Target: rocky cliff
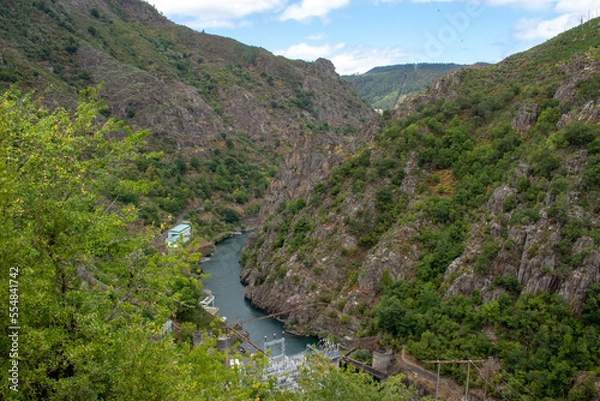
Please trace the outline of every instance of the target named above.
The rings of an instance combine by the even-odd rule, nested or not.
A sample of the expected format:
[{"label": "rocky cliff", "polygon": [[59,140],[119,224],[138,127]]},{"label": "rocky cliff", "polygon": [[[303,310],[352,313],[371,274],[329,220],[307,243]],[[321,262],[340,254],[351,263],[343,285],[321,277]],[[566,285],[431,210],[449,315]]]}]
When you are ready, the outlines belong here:
[{"label": "rocky cliff", "polygon": [[[35,88],[46,92],[47,97],[67,103],[77,89],[103,82],[101,94],[106,100],[111,116],[124,119],[134,127],[147,128],[157,135],[173,138],[177,149],[201,151],[219,132],[240,131],[252,140],[269,141],[276,138],[293,144],[307,128],[306,124],[327,123],[331,131],[358,124],[359,120],[372,117],[372,112],[335,72],[333,65],[327,59],[309,63],[276,57],[263,49],[247,46],[230,39],[198,32],[172,23],[144,1],[71,1],[7,2],[2,13],[4,24],[0,36],[3,58],[2,67],[4,83],[17,81],[22,90]],[[13,26],[17,18],[22,28]]]},{"label": "rocky cliff", "polygon": [[[244,45],[231,39],[199,32],[172,23],[146,2],[137,0],[93,0],[63,1],[6,1],[0,11],[0,90],[16,84],[21,91],[37,90],[37,94],[48,107],[75,105],[79,90],[100,85],[100,95],[106,103],[100,118],[119,118],[133,128],[148,130],[147,145],[134,167],[123,170],[121,180],[150,180],[156,184],[143,196],[124,193],[117,182],[110,196],[133,200],[148,222],[157,224],[209,202],[204,214],[189,216],[208,238],[225,229],[223,207],[231,208],[240,214],[260,200],[282,157],[307,136],[324,136],[334,140],[351,138],[361,126],[375,115],[367,103],[358,97],[351,86],[337,75],[331,62],[322,59],[310,63],[277,57],[263,49]],[[163,152],[162,160],[152,155],[152,151]]]},{"label": "rocky cliff", "polygon": [[564,296],[576,314],[580,314],[590,285],[600,281],[599,178],[600,48],[598,19],[567,33],[543,45],[490,66],[475,66],[456,71],[430,86],[421,96],[406,102],[344,146],[307,136],[287,160],[272,184],[269,195],[260,212],[262,223],[244,254],[246,295],[254,304],[271,312],[292,311],[285,317],[288,328],[313,334],[325,331],[352,336],[363,333],[385,284],[396,281],[429,281],[446,300],[459,296],[473,297],[484,303],[498,299],[502,293],[515,297],[529,293],[552,292]]}]

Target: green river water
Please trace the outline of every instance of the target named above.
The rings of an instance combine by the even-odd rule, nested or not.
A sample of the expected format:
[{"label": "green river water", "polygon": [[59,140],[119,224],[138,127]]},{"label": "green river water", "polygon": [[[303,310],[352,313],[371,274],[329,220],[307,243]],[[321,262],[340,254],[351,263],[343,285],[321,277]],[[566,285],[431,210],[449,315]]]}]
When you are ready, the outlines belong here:
[{"label": "green river water", "polygon": [[[202,264],[203,272],[212,275],[203,281],[204,287],[212,291],[215,296],[215,306],[219,308],[219,315],[227,318],[228,323],[242,322],[243,329],[249,332],[251,341],[262,348],[264,343],[264,337],[267,336],[269,340],[273,340],[273,334],[277,334],[279,339],[283,330],[283,323],[271,318],[249,321],[257,318],[264,317],[265,313],[255,308],[251,304],[244,296],[244,286],[240,281],[241,266],[239,262],[242,248],[246,243],[250,233],[245,233],[225,240],[216,246],[217,250],[211,257],[209,261]],[[305,350],[307,344],[316,344],[316,339],[312,337],[300,337],[286,334],[286,355],[293,355]],[[280,353],[280,350],[273,349],[274,354]]]}]

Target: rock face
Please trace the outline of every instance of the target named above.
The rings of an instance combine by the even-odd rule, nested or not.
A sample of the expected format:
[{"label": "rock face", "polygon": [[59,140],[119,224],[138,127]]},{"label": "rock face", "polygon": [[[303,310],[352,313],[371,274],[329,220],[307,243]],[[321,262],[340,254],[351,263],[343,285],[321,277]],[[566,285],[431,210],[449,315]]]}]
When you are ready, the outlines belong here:
[{"label": "rock face", "polygon": [[538,104],[524,104],[519,108],[517,116],[513,120],[511,124],[512,127],[520,131],[526,131],[532,128],[535,123],[537,119],[539,108]]},{"label": "rock face", "polygon": [[[337,258],[328,251],[305,248],[292,255],[286,255],[283,249],[275,249],[274,243],[277,239],[277,231],[266,228],[264,226],[250,236],[248,248],[263,244],[254,257],[253,267],[243,270],[241,280],[247,284],[245,295],[255,306],[268,311],[297,310],[288,316],[280,316],[287,319],[288,329],[305,333],[309,325],[311,332],[327,331],[331,322],[315,319],[315,310],[322,309],[323,300],[331,299],[335,290],[340,284],[338,270],[328,268]],[[356,150],[358,140],[353,136],[328,134],[304,136],[296,145],[291,153],[285,157],[263,201],[258,220],[263,222],[270,218],[273,225],[282,223],[289,212],[286,208],[286,204],[300,198],[310,201],[315,195],[314,186],[328,175],[333,167],[341,162],[343,156]],[[332,234],[330,225],[316,223],[309,239],[311,243]],[[350,235],[345,237],[349,242],[342,240],[342,247],[346,249],[356,248],[356,239]],[[263,285],[266,277],[272,277],[273,273],[279,277],[270,285]],[[351,208],[352,200],[346,199],[346,207]],[[283,213],[277,217],[278,209]],[[368,131],[360,134],[368,136]]]},{"label": "rock face", "polygon": [[[463,254],[452,262],[446,271],[445,278],[450,284],[445,294],[446,298],[458,295],[470,295],[476,290],[480,292],[485,303],[497,299],[506,289],[496,284],[495,277],[514,277],[519,287],[510,289],[522,293],[555,292],[569,300],[576,314],[581,313],[582,302],[585,300],[587,287],[593,283],[600,282],[600,249],[590,237],[585,236],[577,238],[571,245],[568,252],[581,258],[575,266],[567,266],[560,260],[565,256],[556,250],[564,237],[558,224],[547,217],[549,208],[541,209],[539,221],[513,227],[508,232],[503,240],[501,231],[496,221],[509,220],[516,215],[519,211],[504,212],[501,207],[506,198],[516,193],[516,189],[505,185],[497,188],[491,196],[486,209],[488,216],[493,216],[493,220],[475,223],[471,228],[471,233]],[[489,230],[494,240],[505,243],[491,263],[488,274],[478,274],[469,268],[470,262],[483,252],[478,233]],[[570,219],[590,219],[590,223],[597,227],[600,222],[596,216],[584,212],[574,203],[567,208]],[[571,200],[577,199],[572,195]]]},{"label": "rock face", "polygon": [[[20,81],[20,90],[37,89],[48,95],[48,104],[75,105],[77,98],[77,90],[102,83],[100,93],[107,106],[106,115],[125,120],[132,128],[149,130],[148,142],[152,148],[187,159],[193,155],[205,160],[214,157],[211,147],[224,134],[241,135],[254,143],[272,147],[280,155],[287,153],[302,136],[315,132],[354,130],[365,121],[374,117],[374,113],[335,72],[333,64],[323,59],[310,63],[277,57],[263,49],[244,45],[231,39],[198,32],[172,23],[146,2],[138,0],[87,0],[83,1],[61,0],[46,8],[33,5],[7,6],[7,10],[14,12],[13,19],[18,19],[18,12],[28,12],[41,24],[30,27],[32,32],[48,26],[47,38],[37,46],[47,52],[55,52],[50,59],[41,61],[22,51],[23,47],[31,46],[28,38],[15,31],[0,38],[2,48],[12,55],[12,68],[24,77],[37,77]],[[47,50],[52,43],[57,44],[55,50]],[[69,23],[59,25],[56,19]],[[60,50],[69,44],[69,51]],[[256,158],[270,157],[265,153]]]},{"label": "rock face", "polygon": [[[561,294],[579,314],[590,284],[600,282],[599,211],[596,185],[590,190],[591,168],[598,159],[575,139],[566,140],[565,132],[575,121],[597,124],[600,111],[600,99],[580,90],[599,76],[600,70],[596,56],[565,55],[552,72],[538,76],[535,85],[548,88],[541,101],[529,82],[537,67],[527,68],[531,57],[546,57],[547,48],[534,49],[534,55],[521,54],[496,65],[461,69],[432,85],[423,95],[403,102],[393,113],[353,137],[305,136],[283,163],[261,208],[259,228],[252,236],[245,252],[242,279],[247,284],[246,295],[253,304],[270,312],[292,311],[282,316],[290,330],[314,334],[325,331],[342,336],[356,336],[381,295],[382,285],[397,280],[412,281],[419,275],[432,252],[432,236],[452,216],[447,207],[461,184],[455,174],[462,166],[451,168],[439,160],[444,152],[426,153],[425,147],[453,140],[444,135],[453,132],[453,117],[476,121],[468,135],[475,152],[501,151],[508,155],[500,177],[482,185],[480,204],[466,213],[463,234],[460,249],[448,247],[438,241],[440,259],[453,255],[444,266],[438,290],[445,299],[476,294],[486,303],[508,293],[515,297],[526,293],[549,292]],[[486,95],[473,95],[472,80],[484,78]],[[405,142],[394,152],[385,148],[400,136]],[[525,143],[533,154],[508,152]],[[528,142],[543,131],[542,147]],[[393,212],[386,211],[383,201],[396,203]],[[385,168],[402,171],[402,175],[386,173]],[[375,226],[377,238],[366,235]]]},{"label": "rock face", "polygon": [[[260,212],[261,228],[250,236],[247,252],[252,254],[242,273],[242,281],[247,284],[245,295],[254,305],[268,311],[294,310],[288,315],[283,315],[288,330],[316,334],[323,332],[353,334],[360,331],[362,316],[375,306],[377,287],[384,277],[409,280],[414,276],[413,266],[418,262],[419,246],[412,241],[418,232],[410,226],[398,228],[387,233],[374,248],[366,252],[360,248],[349,219],[356,221],[366,215],[375,215],[375,204],[371,202],[365,204],[363,198],[345,191],[338,200],[338,209],[344,214],[331,211],[317,220],[311,214],[322,206],[321,211],[326,210],[330,200],[322,199],[315,187],[319,183],[350,154],[357,154],[357,140],[343,138],[336,143],[332,137],[319,136],[309,138],[299,143],[282,165],[269,190]],[[289,204],[299,198],[306,199],[308,206],[291,219],[290,225],[309,218],[312,229],[300,249],[290,252],[288,248],[278,248],[276,244],[280,229],[289,219]],[[414,160],[409,160],[404,167],[408,175],[403,181],[409,188],[415,179],[410,173],[419,174],[414,167]],[[361,141],[373,136],[376,126],[362,133]]]}]

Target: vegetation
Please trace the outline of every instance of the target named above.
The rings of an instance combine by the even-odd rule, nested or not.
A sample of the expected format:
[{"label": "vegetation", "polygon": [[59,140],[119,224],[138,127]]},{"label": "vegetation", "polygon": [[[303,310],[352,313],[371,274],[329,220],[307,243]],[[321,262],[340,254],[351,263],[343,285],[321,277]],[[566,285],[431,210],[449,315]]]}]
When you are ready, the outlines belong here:
[{"label": "vegetation", "polygon": [[[263,50],[172,25],[162,26],[162,16],[144,7],[149,24],[141,23],[135,8],[150,6],[140,1],[108,1],[81,14],[59,1],[8,1],[0,10],[0,89],[5,92],[0,98],[0,259],[5,277],[19,282],[0,288],[0,295],[18,309],[19,336],[19,393],[2,386],[2,399],[270,399],[274,400],[403,399],[415,395],[394,378],[384,386],[360,375],[317,363],[302,373],[299,392],[289,394],[261,376],[260,361],[251,370],[227,368],[224,356],[214,351],[211,337],[220,330],[197,305],[203,289],[196,270],[198,256],[180,248],[164,256],[149,244],[159,229],[182,214],[193,223],[195,232],[211,239],[239,224],[244,214],[255,214],[283,153],[289,150],[290,136],[269,140],[237,127],[225,97],[246,91],[256,96],[256,108],[274,123],[292,115],[306,141],[314,134],[364,135],[346,119],[339,127],[319,117],[318,93],[302,86],[303,77],[291,61],[273,62]],[[582,276],[598,254],[600,243],[600,141],[597,114],[600,51],[597,19],[494,66],[460,69],[452,81],[442,81],[435,95],[415,99],[410,109],[383,112],[377,133],[347,156],[304,198],[283,201],[265,221],[256,244],[242,255],[247,268],[257,268],[259,250],[265,258],[257,286],[290,279],[292,288],[309,288],[322,303],[332,303],[328,317],[354,333],[380,336],[383,346],[404,347],[418,359],[495,358],[501,365],[492,373],[493,393],[506,399],[596,400],[600,361],[600,284],[592,282],[578,299],[563,300],[557,290],[573,276]],[[133,132],[120,119],[136,125],[155,112],[138,99],[144,82],[178,82],[190,91],[176,94],[182,99],[162,98],[161,110],[194,108],[187,96],[207,105],[201,112],[217,130],[203,137],[197,148],[180,152],[182,137],[168,129]],[[363,281],[362,263],[390,249],[406,259],[401,272],[382,271],[381,281],[352,292],[358,302],[343,297]],[[94,80],[93,59],[119,83],[137,79],[122,98],[99,102],[96,90],[85,90]],[[508,261],[544,261],[533,274],[548,290],[534,294]],[[33,95],[21,96],[9,89],[15,82],[22,88],[50,87],[53,112],[38,106]],[[389,92],[374,84],[374,97],[392,107],[409,85],[402,77],[402,88]],[[177,334],[162,336],[160,329],[168,318],[178,322]],[[191,348],[190,332],[205,332],[205,345]],[[447,365],[443,372],[462,382],[465,377],[460,367]],[[0,348],[6,356],[14,345],[8,336],[0,339]],[[361,109],[359,101],[344,97],[349,114]],[[6,328],[15,324],[6,313],[0,320]],[[3,358],[1,369],[6,374],[13,361]],[[84,99],[77,103],[72,96],[81,89]],[[456,288],[457,279],[475,287]],[[82,60],[85,52],[99,57]]]},{"label": "vegetation", "polygon": [[373,108],[385,110],[390,109],[410,95],[414,95],[425,90],[427,86],[454,69],[461,67],[460,65],[452,64],[424,64],[412,64],[377,67],[363,74],[344,76],[343,78],[355,84],[359,95],[370,103]]},{"label": "vegetation", "polygon": [[[204,200],[201,207],[205,217],[198,217],[198,212],[187,215],[194,225],[194,232],[207,238],[214,238],[224,231],[232,231],[239,223],[239,219],[244,209],[239,206],[263,197],[273,176],[277,170],[275,164],[279,158],[276,154],[270,159],[259,161],[253,161],[253,157],[258,151],[257,147],[240,135],[231,136],[223,134],[225,141],[214,141],[215,157],[205,162],[194,156],[188,161],[178,157],[168,162],[163,155],[143,147],[130,164],[115,174],[113,186],[109,190],[107,196],[128,202],[140,209],[140,215],[146,224],[158,226],[166,217],[161,215],[161,211],[168,213],[172,221],[198,199]],[[130,182],[148,181],[147,191],[140,196],[131,196],[123,186],[124,179]]]},{"label": "vegetation", "polygon": [[[5,335],[0,340],[0,351],[8,357],[1,360],[3,384],[0,388],[1,399],[20,400],[42,399],[49,400],[138,400],[142,399],[213,400],[292,400],[383,399],[408,399],[414,393],[397,379],[383,387],[364,374],[341,370],[319,361],[301,374],[299,391],[288,392],[262,377],[262,360],[257,359],[246,368],[229,368],[225,355],[214,350],[214,335],[220,332],[219,326],[206,317],[197,303],[202,291],[200,278],[192,273],[199,257],[180,247],[164,256],[148,244],[155,232],[135,234],[136,209],[130,205],[112,201],[102,195],[112,183],[114,173],[143,146],[144,131],[135,132],[112,119],[100,124],[96,117],[100,107],[94,90],[85,93],[74,115],[63,109],[49,111],[39,107],[27,96],[10,91],[0,96],[0,203],[2,207],[0,241],[0,261],[6,281],[0,292],[4,301],[14,307],[12,316],[4,313],[0,319],[4,328],[18,326],[18,341]],[[203,333],[204,344],[192,348],[190,335],[195,329]],[[169,317],[177,322],[176,335],[160,332]],[[19,380],[9,382],[7,375],[16,362]]]},{"label": "vegetation", "polygon": [[[575,239],[590,235],[593,227],[565,214],[559,193],[576,190],[587,200],[586,191],[599,188],[589,172],[568,183],[562,165],[598,137],[599,125],[575,121],[561,129],[556,126],[557,118],[545,119],[555,107],[551,97],[555,93],[537,94],[535,101],[543,105],[537,124],[525,134],[517,132],[510,124],[511,115],[504,108],[514,102],[527,101],[521,93],[529,90],[527,84],[519,82],[519,89],[499,85],[487,93],[481,92],[490,68],[465,70],[462,77],[467,84],[457,87],[457,100],[463,104],[457,114],[447,115],[444,111],[453,100],[443,98],[432,104],[422,106],[417,116],[391,123],[376,139],[383,157],[395,156],[400,160],[407,160],[411,151],[417,151],[419,165],[428,172],[452,170],[452,185],[442,191],[438,180],[427,181],[412,212],[420,210],[430,219],[419,219],[421,252],[414,282],[389,283],[374,313],[374,329],[389,333],[391,341],[401,341],[417,359],[456,359],[466,355],[472,358],[485,358],[492,355],[502,361],[502,369],[494,378],[499,383],[509,383],[501,388],[504,395],[519,396],[524,385],[530,395],[541,399],[573,399],[572,379],[578,372],[592,371],[592,377],[600,374],[598,354],[592,351],[600,346],[597,341],[600,325],[589,324],[589,314],[576,319],[565,300],[555,294],[520,295],[521,287],[515,276],[496,276],[494,284],[508,292],[497,300],[483,304],[478,293],[468,297],[454,297],[442,302],[445,272],[450,263],[462,254],[469,226],[474,223],[472,214],[479,214],[494,189],[512,179],[512,173],[519,163],[530,166],[527,176],[516,181],[516,194],[506,198],[502,209],[512,218],[498,220],[506,234],[508,227],[533,224],[539,221],[547,192],[558,194],[548,212],[559,224],[563,238],[555,247],[562,255],[563,271],[569,271],[582,263],[583,258],[571,250]],[[502,246],[499,237],[487,236],[471,266],[479,274],[491,274],[491,267]],[[396,221],[410,222],[416,215],[395,213],[383,219],[391,226]],[[464,380],[464,372],[457,366],[446,366],[445,371],[459,381]],[[558,147],[549,146],[546,138],[561,134],[565,142]],[[598,210],[582,202],[585,212],[597,218]],[[497,338],[493,341],[483,333],[485,327],[492,328]],[[589,171],[594,162],[593,157],[588,160],[584,171]],[[578,399],[594,399],[598,393],[591,391],[593,395]],[[391,198],[387,196],[387,205],[391,207]],[[374,199],[381,199],[379,189]],[[562,114],[569,112],[563,104]],[[394,176],[394,168],[387,172]]]},{"label": "vegetation", "polygon": [[[511,57],[496,65],[460,69],[452,80],[443,80],[434,92],[414,99],[408,107],[382,113],[378,132],[358,150],[343,157],[326,178],[312,188],[311,200],[295,219],[314,222],[314,229],[304,234],[316,244],[311,250],[314,278],[312,290],[327,294],[328,308],[317,312],[335,318],[334,308],[361,300],[375,306],[372,315],[359,319],[364,326],[354,334],[382,335],[385,346],[405,347],[418,360],[454,359],[494,357],[502,365],[492,374],[495,396],[513,399],[595,400],[599,394],[592,384],[600,374],[599,339],[600,327],[592,310],[597,303],[596,260],[600,248],[598,239],[600,172],[598,160],[600,137],[594,99],[598,99],[598,71],[590,67],[585,75],[572,74],[600,61],[599,20],[595,19],[529,51]],[[292,230],[278,224],[285,218],[275,214],[263,227],[256,247],[246,251],[252,269],[260,251],[266,286],[274,280],[267,263],[299,257],[307,250],[291,246]],[[567,300],[557,294],[582,277],[588,287],[585,293],[571,291]],[[445,365],[443,372],[464,383],[464,367]],[[361,290],[375,289],[361,299],[354,290],[358,278]],[[285,265],[290,277],[304,265]],[[279,249],[269,248],[268,238],[278,238]],[[348,325],[336,327],[340,335],[346,334]],[[349,321],[348,307],[343,308],[345,322]],[[275,249],[274,259],[267,254]]]},{"label": "vegetation", "polygon": [[[182,269],[198,261],[192,256],[163,257],[148,246],[145,235],[132,235],[128,227],[137,218],[134,207],[107,202],[100,194],[113,172],[123,160],[133,155],[144,135],[111,120],[99,126],[94,123],[99,104],[92,100],[80,104],[74,116],[61,109],[52,112],[37,108],[30,98],[9,92],[0,97],[0,156],[2,188],[0,199],[2,206],[2,270],[6,277],[13,271],[17,297],[19,336],[19,392],[14,392],[4,385],[1,390],[4,399],[89,399],[106,398],[135,399],[153,397],[164,398],[179,397],[180,389],[169,384],[181,375],[191,377],[192,372],[186,362],[177,369],[170,368],[174,360],[186,360],[219,365],[205,357],[207,349],[186,352],[169,341],[149,341],[167,319],[196,307],[184,294],[200,295],[201,285],[197,279],[182,274]],[[0,345],[6,356],[12,345],[5,335]],[[3,371],[8,372],[10,360],[3,358]],[[7,313],[2,318],[4,327],[15,326],[9,323]],[[121,140],[109,139],[120,133],[128,135]],[[8,287],[4,285],[2,299],[8,299]],[[130,382],[122,380],[126,374]]]},{"label": "vegetation", "polygon": [[[291,142],[299,136],[324,129],[339,134],[353,129],[358,119],[352,112],[330,125],[326,116],[319,116],[324,106],[316,101],[314,91],[303,88],[308,64],[278,58],[260,48],[245,45],[230,39],[202,33],[171,23],[148,3],[140,0],[126,2],[114,1],[77,5],[55,0],[21,1],[7,0],[0,11],[0,40],[3,44],[0,56],[0,93],[16,83],[22,91],[35,90],[44,103],[74,108],[77,92],[93,85],[101,85],[100,95],[105,101],[100,112],[104,118],[124,119],[129,125],[148,129],[146,142],[137,156],[117,170],[104,195],[120,202],[130,203],[137,208],[146,225],[173,224],[183,213],[193,223],[195,232],[211,241],[243,225],[244,210],[260,202],[284,154],[289,151]],[[328,90],[354,102],[349,107],[359,115],[371,110],[343,85],[336,83]],[[145,181],[144,191],[134,194],[132,188],[140,181]],[[234,210],[241,219],[235,219],[231,213],[223,210]],[[295,128],[301,119],[302,130]]]},{"label": "vegetation", "polygon": [[[503,294],[498,300],[482,304],[476,293],[469,297],[456,297],[443,301],[433,285],[421,280],[410,282],[398,281],[387,286],[374,314],[375,327],[389,334],[391,339],[406,341],[407,350],[419,360],[458,359],[466,355],[472,359],[484,359],[492,355],[502,360],[502,366],[493,379],[500,391],[497,396],[519,397],[523,392],[523,385],[529,394],[539,399],[571,399],[572,388],[571,379],[577,372],[591,372],[591,378],[599,374],[597,368],[600,362],[595,351],[600,345],[599,339],[600,325],[585,323],[592,317],[586,312],[580,321],[576,319],[564,299],[555,294],[543,293],[534,295],[527,294],[515,299]],[[462,383],[466,379],[464,368],[457,365],[443,366],[442,372]],[[493,341],[482,332],[485,327],[493,329],[498,337]],[[578,399],[594,400],[598,393],[591,391],[592,396]],[[587,302],[596,303],[594,294]]]}]

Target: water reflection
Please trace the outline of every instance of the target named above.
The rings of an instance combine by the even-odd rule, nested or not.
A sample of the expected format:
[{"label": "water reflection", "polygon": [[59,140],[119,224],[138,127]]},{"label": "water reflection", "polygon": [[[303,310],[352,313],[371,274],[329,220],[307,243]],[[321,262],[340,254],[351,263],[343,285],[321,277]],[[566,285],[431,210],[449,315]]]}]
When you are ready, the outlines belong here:
[{"label": "water reflection", "polygon": [[[202,264],[203,271],[212,276],[204,280],[204,287],[212,291],[215,296],[215,306],[219,308],[219,315],[227,318],[228,323],[241,322],[243,329],[249,332],[251,341],[259,346],[263,346],[265,335],[270,341],[275,333],[279,339],[283,330],[283,324],[272,318],[266,318],[258,320],[252,320],[266,316],[265,313],[255,308],[251,304],[244,296],[244,286],[240,281],[241,266],[239,262],[241,250],[248,240],[249,232],[228,239],[217,245],[217,251],[211,256],[211,260]],[[305,350],[307,344],[312,344],[316,343],[316,338],[299,337],[286,334],[286,355],[293,355]],[[274,349],[274,354],[279,351]]]}]

